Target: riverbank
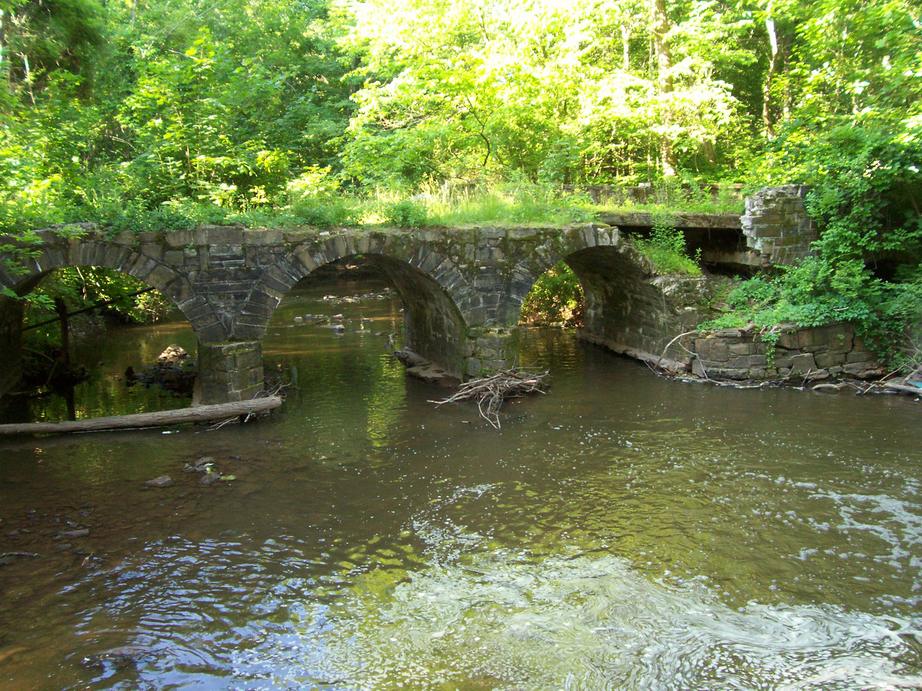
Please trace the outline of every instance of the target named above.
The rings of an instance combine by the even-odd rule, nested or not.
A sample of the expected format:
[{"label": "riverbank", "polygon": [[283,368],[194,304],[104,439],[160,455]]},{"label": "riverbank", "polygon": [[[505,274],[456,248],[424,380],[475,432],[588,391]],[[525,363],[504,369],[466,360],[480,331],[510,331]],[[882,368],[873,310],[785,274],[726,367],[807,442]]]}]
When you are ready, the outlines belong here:
[{"label": "riverbank", "polygon": [[653,370],[675,379],[742,388],[784,387],[810,391],[901,394],[922,398],[922,371],[911,366],[891,371],[880,364],[850,324],[841,323],[803,329],[788,324],[766,339],[754,327],[684,334],[666,348],[669,356],[647,353],[579,331],[581,339],[621,355],[644,363]]}]

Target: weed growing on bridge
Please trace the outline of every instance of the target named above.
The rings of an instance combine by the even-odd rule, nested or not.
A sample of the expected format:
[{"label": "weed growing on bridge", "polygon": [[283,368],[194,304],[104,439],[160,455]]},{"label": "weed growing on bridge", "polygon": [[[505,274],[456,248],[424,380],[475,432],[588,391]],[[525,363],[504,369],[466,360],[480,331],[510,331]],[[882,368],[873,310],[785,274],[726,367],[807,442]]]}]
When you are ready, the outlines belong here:
[{"label": "weed growing on bridge", "polygon": [[651,235],[647,238],[634,238],[633,242],[635,247],[652,263],[656,271],[661,274],[673,274],[694,276],[701,275],[701,269],[697,258],[690,257],[686,250],[684,233],[676,228],[674,218],[667,214],[655,214]]}]

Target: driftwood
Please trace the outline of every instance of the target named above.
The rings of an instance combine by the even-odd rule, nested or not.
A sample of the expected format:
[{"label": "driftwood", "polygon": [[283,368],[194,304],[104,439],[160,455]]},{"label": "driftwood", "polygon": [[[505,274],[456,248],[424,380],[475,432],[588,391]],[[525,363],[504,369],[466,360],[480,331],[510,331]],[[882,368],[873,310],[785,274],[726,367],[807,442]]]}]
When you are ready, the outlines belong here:
[{"label": "driftwood", "polygon": [[266,412],[282,405],[282,397],[275,395],[243,401],[129,415],[93,418],[82,420],[51,423],[41,422],[6,424],[0,425],[0,436],[9,435],[48,434],[103,431],[168,426],[185,423],[221,421]]},{"label": "driftwood", "polygon": [[465,382],[452,396],[439,401],[428,401],[438,406],[459,401],[475,399],[481,416],[496,429],[500,429],[499,411],[505,399],[520,397],[530,393],[545,393],[541,387],[548,373],[529,373],[517,370],[506,370],[490,376]]},{"label": "driftwood", "polygon": [[914,386],[895,382],[884,382],[884,388],[901,393],[918,396],[922,396],[922,389]]}]

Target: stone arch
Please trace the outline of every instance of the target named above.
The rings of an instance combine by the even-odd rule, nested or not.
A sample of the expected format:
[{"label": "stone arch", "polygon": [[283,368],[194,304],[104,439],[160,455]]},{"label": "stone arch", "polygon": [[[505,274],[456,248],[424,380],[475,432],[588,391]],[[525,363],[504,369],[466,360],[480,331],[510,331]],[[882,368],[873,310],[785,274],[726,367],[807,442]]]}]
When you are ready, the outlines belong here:
[{"label": "stone arch", "polygon": [[383,272],[394,287],[404,305],[408,347],[441,367],[454,376],[461,378],[470,349],[467,333],[468,323],[463,310],[471,304],[472,297],[466,280],[453,261],[436,251],[424,242],[415,241],[411,236],[379,233],[341,235],[308,241],[295,245],[286,256],[264,272],[237,320],[234,333],[237,338],[261,338],[272,314],[286,294],[301,280],[320,267],[360,255],[369,259]]},{"label": "stone arch", "polygon": [[[6,288],[21,296],[31,291],[53,270],[69,267],[94,267],[110,269],[133,277],[158,290],[178,307],[190,324],[199,341],[200,361],[202,344],[226,341],[227,330],[208,301],[196,293],[189,277],[144,252],[143,246],[125,244],[91,235],[78,238],[65,238],[52,231],[42,231],[38,233],[42,241],[33,256],[19,262],[21,270],[13,272],[0,264],[0,287]],[[0,395],[8,390],[19,380],[23,310],[21,301],[0,295],[0,350],[6,357],[0,368]],[[209,375],[208,368],[200,367],[200,377]],[[215,398],[215,402],[223,401],[222,394]]]},{"label": "stone arch", "polygon": [[189,277],[156,259],[143,253],[139,248],[97,238],[65,239],[51,233],[42,233],[44,242],[37,255],[23,262],[25,270],[23,274],[12,276],[6,271],[0,277],[0,285],[10,289],[19,295],[24,295],[36,287],[53,270],[68,267],[94,267],[110,269],[133,277],[156,289],[173,302],[183,314],[200,340],[217,342],[225,340],[227,331],[210,304],[202,297],[195,294]]},{"label": "stone arch", "polygon": [[[698,320],[697,311],[689,306],[695,304],[706,279],[697,277],[658,276],[647,259],[622,238],[616,228],[585,228],[566,231],[559,240],[540,246],[534,258],[521,260],[513,270],[516,277],[511,286],[510,301],[517,321],[525,297],[540,276],[560,261],[564,261],[575,273],[582,286],[586,302],[581,337],[633,357],[656,360],[673,337],[694,327]],[[677,344],[667,355],[681,360]]]},{"label": "stone arch", "polygon": [[[509,284],[507,304],[501,324],[512,326],[518,323],[522,305],[537,280],[550,269],[561,261],[565,261],[569,264],[568,258],[593,248],[607,248],[622,252],[630,250],[630,247],[622,242],[617,228],[594,226],[566,228],[553,234],[535,247],[533,251],[520,258],[512,268]],[[626,261],[642,261],[640,256],[626,257]],[[582,283],[582,278],[577,271],[578,276]]]}]

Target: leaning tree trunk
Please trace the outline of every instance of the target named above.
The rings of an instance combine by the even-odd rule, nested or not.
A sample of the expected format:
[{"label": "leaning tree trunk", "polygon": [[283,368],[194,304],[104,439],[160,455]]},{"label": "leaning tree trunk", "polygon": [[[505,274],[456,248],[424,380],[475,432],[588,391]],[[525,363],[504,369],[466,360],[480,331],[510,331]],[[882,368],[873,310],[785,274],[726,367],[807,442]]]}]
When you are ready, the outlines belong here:
[{"label": "leaning tree trunk", "polygon": [[179,409],[136,414],[51,423],[46,422],[18,423],[0,425],[0,436],[13,435],[51,434],[118,430],[170,426],[178,424],[221,421],[265,413],[282,405],[282,398],[276,395],[237,402],[197,406]]}]

